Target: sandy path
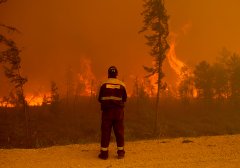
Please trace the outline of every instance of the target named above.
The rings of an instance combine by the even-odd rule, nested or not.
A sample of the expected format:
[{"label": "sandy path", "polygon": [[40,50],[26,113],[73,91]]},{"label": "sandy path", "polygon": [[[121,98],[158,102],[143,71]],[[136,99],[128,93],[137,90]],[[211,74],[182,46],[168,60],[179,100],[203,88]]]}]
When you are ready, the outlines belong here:
[{"label": "sandy path", "polygon": [[193,141],[188,143],[183,143],[185,139],[181,138],[175,139],[153,140],[146,141],[130,142],[126,143],[126,158],[121,160],[116,159],[116,150],[115,144],[111,144],[110,149],[110,155],[109,159],[105,161],[97,158],[99,150],[99,144],[78,145],[58,146],[48,148],[27,150],[21,149],[12,149],[8,150],[4,149],[0,149],[0,168],[93,168],[97,167],[102,168],[113,168],[117,167],[122,168],[148,167],[149,168],[153,167],[162,168],[240,168],[240,135],[235,135],[233,136],[221,136],[211,137],[191,138],[187,138],[187,140]]}]

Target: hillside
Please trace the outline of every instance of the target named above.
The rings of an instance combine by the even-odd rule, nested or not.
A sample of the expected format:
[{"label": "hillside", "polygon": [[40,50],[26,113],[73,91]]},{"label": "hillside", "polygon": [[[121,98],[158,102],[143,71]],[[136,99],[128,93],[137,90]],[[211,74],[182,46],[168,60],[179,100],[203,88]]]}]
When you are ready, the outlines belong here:
[{"label": "hillside", "polygon": [[62,146],[56,146],[48,148],[36,149],[0,149],[0,168],[76,168],[107,168],[124,167],[128,168],[142,167],[181,168],[201,168],[205,167],[218,168],[240,168],[240,135],[229,135],[227,136],[204,137],[194,138],[183,138],[171,139],[151,140],[131,142],[126,143],[126,158],[121,160],[116,159],[115,143],[111,143],[110,150],[110,155],[109,159],[105,161],[97,158],[99,151],[99,144],[85,144]]}]

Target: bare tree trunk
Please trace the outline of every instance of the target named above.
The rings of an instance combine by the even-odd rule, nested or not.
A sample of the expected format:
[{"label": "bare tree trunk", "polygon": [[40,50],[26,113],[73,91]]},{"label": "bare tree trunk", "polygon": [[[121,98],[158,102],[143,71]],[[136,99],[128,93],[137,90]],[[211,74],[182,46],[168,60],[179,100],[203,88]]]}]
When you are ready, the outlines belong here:
[{"label": "bare tree trunk", "polygon": [[29,119],[29,111],[27,109],[27,104],[25,100],[25,97],[24,100],[23,108],[24,108],[25,119],[26,133],[26,147],[29,148],[30,146],[30,134]]},{"label": "bare tree trunk", "polygon": [[[161,77],[159,72],[158,74],[157,89],[156,104],[155,111],[156,109],[155,114],[155,119],[154,130],[154,134],[157,136],[158,135],[160,130],[159,129],[159,102],[160,98],[161,82]],[[160,66],[159,69],[160,71]]]},{"label": "bare tree trunk", "polygon": [[[22,101],[23,105],[24,114],[25,118],[25,127],[26,131],[25,129],[26,133],[26,148],[29,148],[30,146],[30,134],[29,119],[29,111],[27,109],[27,101],[26,103],[23,87],[23,85],[21,85],[20,88],[21,94],[20,92],[21,96],[20,94],[22,100],[19,101]],[[20,74],[20,70],[18,67],[18,76],[22,76]]]}]

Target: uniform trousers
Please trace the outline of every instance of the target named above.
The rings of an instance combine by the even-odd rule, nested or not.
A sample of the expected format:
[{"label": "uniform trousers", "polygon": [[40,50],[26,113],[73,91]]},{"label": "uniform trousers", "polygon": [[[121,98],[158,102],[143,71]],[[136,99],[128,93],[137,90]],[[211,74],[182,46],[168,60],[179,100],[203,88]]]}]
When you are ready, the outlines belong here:
[{"label": "uniform trousers", "polygon": [[102,111],[102,115],[101,132],[101,147],[103,148],[107,148],[109,145],[111,133],[112,127],[116,138],[117,146],[118,147],[123,147],[124,145],[124,110],[121,108],[110,108],[112,109],[107,109]]}]

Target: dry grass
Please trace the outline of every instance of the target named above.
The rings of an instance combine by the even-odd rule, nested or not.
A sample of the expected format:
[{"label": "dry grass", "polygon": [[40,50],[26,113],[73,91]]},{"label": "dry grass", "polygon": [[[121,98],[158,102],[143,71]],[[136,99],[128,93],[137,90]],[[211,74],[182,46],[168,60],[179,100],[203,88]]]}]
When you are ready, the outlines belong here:
[{"label": "dry grass", "polygon": [[[126,140],[130,141],[146,139],[163,138],[188,137],[194,137],[210,135],[240,134],[240,111],[239,105],[233,104],[230,102],[204,102],[195,100],[187,104],[175,99],[165,99],[161,100],[160,109],[160,135],[156,137],[153,134],[154,122],[154,101],[146,98],[138,99],[132,99],[134,98],[128,100],[125,110],[125,134]],[[99,103],[94,99],[86,98],[82,98],[77,101],[67,104],[62,102],[56,107],[46,106],[29,108],[30,116],[30,146],[34,148],[39,148],[48,146],[73,144],[99,142],[100,138],[100,127],[101,113]],[[24,117],[22,112],[15,109],[8,109],[0,108],[0,146],[3,148],[25,148],[25,132]]]}]

